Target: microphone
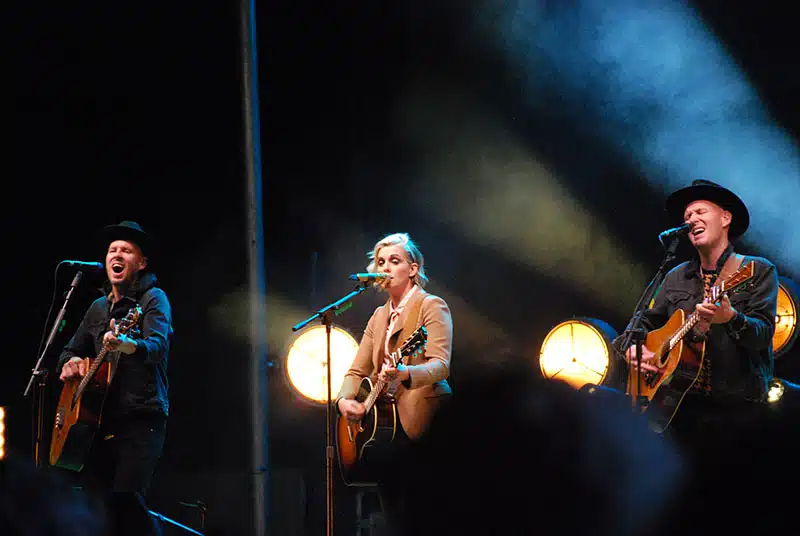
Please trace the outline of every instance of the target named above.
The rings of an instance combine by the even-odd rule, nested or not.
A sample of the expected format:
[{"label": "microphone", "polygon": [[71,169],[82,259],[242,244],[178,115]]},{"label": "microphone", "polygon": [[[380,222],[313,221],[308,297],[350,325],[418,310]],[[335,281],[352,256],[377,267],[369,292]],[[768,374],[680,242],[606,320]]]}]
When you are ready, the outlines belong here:
[{"label": "microphone", "polygon": [[680,236],[688,234],[692,227],[690,223],[686,223],[681,226],[666,230],[659,234],[659,240],[663,242],[664,239]]},{"label": "microphone", "polygon": [[349,276],[349,279],[364,282],[377,282],[382,281],[386,279],[392,279],[392,276],[386,273],[357,273]]},{"label": "microphone", "polygon": [[103,271],[104,267],[102,263],[96,262],[91,262],[72,260],[65,260],[58,264],[66,265],[71,267],[75,267],[81,270],[94,271]]}]

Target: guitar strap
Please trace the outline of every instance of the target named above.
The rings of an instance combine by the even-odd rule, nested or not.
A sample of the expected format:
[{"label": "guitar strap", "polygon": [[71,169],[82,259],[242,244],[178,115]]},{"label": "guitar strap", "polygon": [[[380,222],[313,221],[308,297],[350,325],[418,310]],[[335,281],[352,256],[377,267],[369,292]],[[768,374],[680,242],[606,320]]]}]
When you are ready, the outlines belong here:
[{"label": "guitar strap", "polygon": [[[712,361],[711,356],[705,354],[705,342],[701,350],[689,344],[689,347],[701,360],[700,370],[695,382],[690,389],[707,393],[711,392],[711,382],[710,378],[712,374]],[[735,253],[731,253],[725,262],[721,270],[714,283],[715,286],[726,280],[739,269],[745,256]]]},{"label": "guitar strap", "polygon": [[727,280],[730,276],[738,270],[743,262],[744,256],[737,253],[732,253],[728,258],[723,266],[722,270],[717,278],[717,281],[723,281]]},{"label": "guitar strap", "polygon": [[397,343],[400,344],[409,338],[419,326],[422,305],[427,295],[425,295],[416,299],[406,319],[403,327],[397,339]]},{"label": "guitar strap", "polygon": [[116,351],[114,352],[109,352],[107,359],[109,363],[109,374],[108,380],[109,384],[111,383],[116,374],[117,369],[120,357],[120,351]]}]

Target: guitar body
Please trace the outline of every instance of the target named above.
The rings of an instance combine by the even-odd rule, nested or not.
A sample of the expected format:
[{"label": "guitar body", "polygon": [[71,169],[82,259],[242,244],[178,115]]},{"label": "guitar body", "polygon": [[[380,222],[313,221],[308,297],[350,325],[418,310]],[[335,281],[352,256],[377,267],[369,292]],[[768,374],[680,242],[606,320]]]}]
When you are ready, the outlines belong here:
[{"label": "guitar body", "polygon": [[[374,478],[363,470],[364,461],[368,459],[370,450],[374,448],[384,448],[394,440],[396,430],[399,422],[395,403],[378,399],[374,405],[366,412],[364,418],[359,422],[352,422],[340,415],[337,420],[336,435],[338,454],[343,479],[348,486],[368,486],[375,485]],[[360,387],[355,399],[363,403],[373,391],[373,384],[369,378],[364,378],[361,382]]]},{"label": "guitar body", "polygon": [[[693,344],[683,339],[700,319],[697,310],[688,315],[681,309],[675,311],[663,327],[649,332],[644,343],[655,355],[654,363],[658,371],[643,371],[640,377],[634,360],[631,360],[627,391],[631,396],[634,407],[639,406],[645,414],[652,429],[659,433],[663,433],[671,422],[683,399],[698,379],[701,371],[705,353],[705,342]],[[719,303],[726,296],[743,288],[755,276],[755,262],[751,261],[728,276],[724,276],[735,257],[730,257],[720,273],[720,281],[709,289],[709,298],[712,303]]]},{"label": "guitar body", "polygon": [[692,344],[679,337],[670,351],[670,339],[680,331],[686,320],[686,313],[680,309],[675,311],[664,326],[648,333],[644,345],[655,353],[659,372],[654,372],[642,370],[641,380],[634,360],[631,361],[628,388],[634,404],[640,400],[644,400],[642,410],[646,415],[652,429],[659,433],[664,433],[677,411],[683,398],[696,382],[701,370],[705,347],[704,343]]},{"label": "guitar body", "polygon": [[[106,358],[111,348],[105,346],[94,360],[83,359],[87,371],[84,377],[67,381],[63,384],[58,403],[51,441],[49,461],[51,465],[80,472],[85,464],[95,435],[100,425],[102,412],[111,379],[111,371],[109,362]],[[137,303],[115,327],[115,335],[139,332],[135,328],[142,314],[141,308]]]},{"label": "guitar body", "polygon": [[[76,471],[81,471],[86,461],[95,434],[99,427],[103,408],[109,384],[110,364],[106,361],[101,364],[80,395],[78,396],[79,378],[64,382],[58,403],[52,435],[50,453],[50,465]],[[85,359],[87,370],[89,361]]]}]

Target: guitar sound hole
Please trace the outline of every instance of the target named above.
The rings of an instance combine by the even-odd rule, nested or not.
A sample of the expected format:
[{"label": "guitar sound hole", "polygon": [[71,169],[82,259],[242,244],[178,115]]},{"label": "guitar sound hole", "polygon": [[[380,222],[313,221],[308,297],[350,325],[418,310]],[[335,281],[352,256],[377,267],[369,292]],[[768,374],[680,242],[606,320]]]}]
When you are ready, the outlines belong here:
[{"label": "guitar sound hole", "polygon": [[659,375],[657,372],[649,371],[645,374],[645,383],[646,383],[648,387],[653,387],[655,384],[657,380]]}]

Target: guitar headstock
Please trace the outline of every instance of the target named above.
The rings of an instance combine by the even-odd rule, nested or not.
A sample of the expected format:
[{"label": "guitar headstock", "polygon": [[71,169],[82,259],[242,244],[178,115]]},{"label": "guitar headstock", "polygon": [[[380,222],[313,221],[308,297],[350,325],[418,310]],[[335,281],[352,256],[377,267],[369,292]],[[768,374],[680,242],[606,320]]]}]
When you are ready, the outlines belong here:
[{"label": "guitar headstock", "polygon": [[402,343],[397,352],[399,356],[398,363],[402,363],[406,358],[414,355],[424,350],[427,340],[427,330],[424,326],[420,326]]},{"label": "guitar headstock", "polygon": [[719,291],[721,293],[729,293],[736,290],[753,278],[755,271],[755,262],[752,261],[738,270],[718,285]]},{"label": "guitar headstock", "polygon": [[125,317],[116,324],[116,334],[126,333],[134,329],[137,325],[142,314],[141,307],[137,304],[128,311]]}]

